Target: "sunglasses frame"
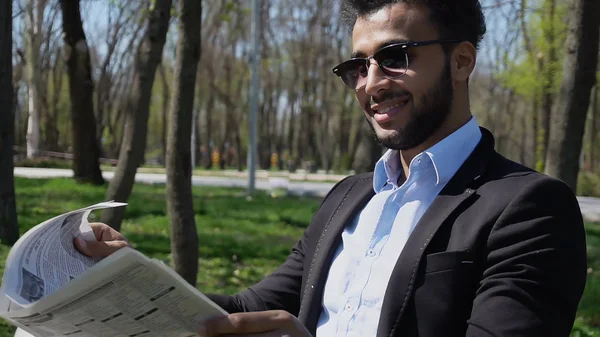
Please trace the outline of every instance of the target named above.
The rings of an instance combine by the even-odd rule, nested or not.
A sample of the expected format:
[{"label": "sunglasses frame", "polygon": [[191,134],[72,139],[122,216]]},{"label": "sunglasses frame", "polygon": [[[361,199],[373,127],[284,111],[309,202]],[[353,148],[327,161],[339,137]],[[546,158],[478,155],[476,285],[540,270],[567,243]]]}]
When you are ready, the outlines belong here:
[{"label": "sunglasses frame", "polygon": [[407,48],[426,46],[435,44],[452,43],[459,43],[463,40],[451,39],[440,39],[436,40],[416,41],[409,41],[390,44],[379,49],[371,56],[364,58],[352,58],[341,63],[332,69],[333,73],[339,77],[346,86],[352,89],[357,90],[361,89],[364,86],[353,88],[343,80],[343,74],[341,69],[346,65],[350,63],[355,63],[358,61],[364,61],[368,72],[368,69],[371,64],[370,60],[373,59],[380,68],[386,77],[390,79],[396,79],[406,74],[406,71],[399,75],[394,76],[387,73],[385,69],[381,67],[379,63],[375,58],[378,53],[385,51],[389,49],[394,49],[400,47],[404,52],[406,59],[406,70],[408,70],[409,66],[408,54],[406,52]]}]

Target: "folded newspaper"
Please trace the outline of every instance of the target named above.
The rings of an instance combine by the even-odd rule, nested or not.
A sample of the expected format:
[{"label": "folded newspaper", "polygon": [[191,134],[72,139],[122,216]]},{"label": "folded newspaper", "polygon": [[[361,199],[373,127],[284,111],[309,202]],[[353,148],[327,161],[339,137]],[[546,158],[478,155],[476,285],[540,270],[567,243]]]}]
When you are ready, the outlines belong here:
[{"label": "folded newspaper", "polygon": [[78,236],[87,241],[96,240],[88,221],[88,216],[92,210],[124,206],[124,203],[104,202],[58,216],[42,223],[25,233],[12,248],[8,256],[0,290],[0,316],[19,328],[17,336],[122,337],[156,337],[161,336],[186,337],[197,336],[196,327],[202,320],[211,316],[226,314],[223,310],[161,261],[150,259],[132,248],[125,248],[101,260],[96,260],[83,255],[74,248],[73,239]]}]

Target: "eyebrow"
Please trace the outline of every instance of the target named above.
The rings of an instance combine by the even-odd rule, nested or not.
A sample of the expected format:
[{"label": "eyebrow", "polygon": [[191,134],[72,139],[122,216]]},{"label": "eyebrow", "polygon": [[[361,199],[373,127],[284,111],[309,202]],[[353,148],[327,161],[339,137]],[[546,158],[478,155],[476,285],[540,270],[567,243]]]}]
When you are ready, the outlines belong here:
[{"label": "eyebrow", "polygon": [[[385,42],[379,45],[376,50],[380,50],[380,49],[390,45],[401,43],[407,43],[411,41],[412,40],[400,39],[393,39]],[[354,51],[351,56],[351,58],[365,58],[369,55],[361,51]]]}]

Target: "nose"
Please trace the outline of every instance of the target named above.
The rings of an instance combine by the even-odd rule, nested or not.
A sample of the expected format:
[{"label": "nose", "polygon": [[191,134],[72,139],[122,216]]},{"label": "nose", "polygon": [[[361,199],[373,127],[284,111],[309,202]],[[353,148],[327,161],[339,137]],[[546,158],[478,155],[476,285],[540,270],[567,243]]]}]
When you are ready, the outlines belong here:
[{"label": "nose", "polygon": [[369,59],[369,65],[367,69],[367,74],[365,88],[365,92],[370,96],[377,96],[380,91],[389,89],[390,81],[385,75],[375,60]]}]

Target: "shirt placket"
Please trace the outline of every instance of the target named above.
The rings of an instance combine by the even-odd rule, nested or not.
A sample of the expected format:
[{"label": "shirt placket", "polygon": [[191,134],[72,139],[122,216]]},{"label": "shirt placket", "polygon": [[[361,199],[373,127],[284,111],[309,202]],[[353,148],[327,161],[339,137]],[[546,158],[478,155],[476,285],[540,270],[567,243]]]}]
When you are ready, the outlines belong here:
[{"label": "shirt placket", "polygon": [[380,255],[382,250],[387,242],[395,218],[400,208],[400,202],[407,186],[410,186],[411,182],[407,182],[403,187],[393,190],[386,201],[370,243],[357,268],[358,272],[357,277],[354,281],[350,293],[343,308],[343,312],[340,314],[338,322],[338,331],[346,331],[345,337],[353,337],[353,333],[356,329],[352,328],[353,319],[359,309],[363,292],[367,285],[372,272],[373,266],[376,260]]}]

